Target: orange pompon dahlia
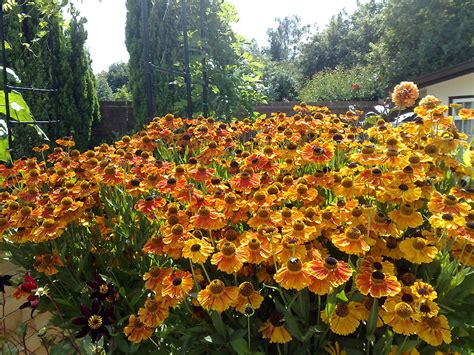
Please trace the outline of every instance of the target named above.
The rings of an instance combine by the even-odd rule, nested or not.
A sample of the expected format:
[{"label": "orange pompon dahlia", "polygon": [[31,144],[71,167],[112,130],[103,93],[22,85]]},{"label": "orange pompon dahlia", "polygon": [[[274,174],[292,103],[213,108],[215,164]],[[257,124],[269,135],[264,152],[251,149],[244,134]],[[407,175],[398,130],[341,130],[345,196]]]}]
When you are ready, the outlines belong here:
[{"label": "orange pompon dahlia", "polygon": [[168,275],[163,281],[162,296],[165,297],[167,296],[171,298],[184,299],[192,289],[194,284],[193,281],[192,274],[188,272],[180,270],[176,270]]},{"label": "orange pompon dahlia", "polygon": [[129,319],[128,325],[124,327],[124,334],[127,336],[128,340],[134,343],[139,343],[146,339],[150,338],[153,332],[153,329],[145,325],[139,318],[132,314]]},{"label": "orange pompon dahlia", "polygon": [[216,265],[218,270],[231,274],[238,272],[242,268],[243,264],[247,260],[248,254],[247,250],[244,248],[236,248],[235,244],[231,242],[225,242],[222,246],[220,251],[216,253],[212,256],[211,263],[214,265]]},{"label": "orange pompon dahlia", "polygon": [[287,263],[278,270],[274,276],[275,281],[279,283],[283,288],[288,289],[295,289],[299,291],[308,286],[310,281],[308,272],[303,264],[300,259],[294,257],[289,259]]},{"label": "orange pompon dahlia", "polygon": [[145,285],[144,285],[147,290],[153,290],[156,294],[161,294],[163,286],[162,284],[164,280],[172,271],[171,269],[167,268],[151,267],[148,272],[143,275],[143,280],[145,281]]},{"label": "orange pompon dahlia", "polygon": [[393,299],[388,299],[383,306],[383,312],[380,314],[385,324],[391,326],[394,332],[400,334],[409,335],[417,333],[417,323],[419,319],[419,316],[411,305],[405,302],[398,302]]},{"label": "orange pompon dahlia", "polygon": [[158,326],[168,317],[169,311],[169,307],[159,300],[162,297],[158,297],[149,297],[146,299],[144,307],[140,308],[138,312],[139,318],[142,323],[146,326],[153,328]]},{"label": "orange pompon dahlia", "polygon": [[206,206],[203,206],[199,208],[197,215],[192,216],[190,220],[191,223],[195,229],[217,230],[222,228],[226,224],[224,215],[221,213],[219,213]]},{"label": "orange pompon dahlia", "polygon": [[334,146],[329,143],[322,143],[317,140],[311,143],[307,144],[303,147],[299,153],[303,159],[309,162],[313,163],[324,164],[329,162],[333,158],[334,154]]},{"label": "orange pompon dahlia", "polygon": [[420,227],[423,223],[423,218],[420,212],[416,211],[413,205],[409,203],[403,203],[400,207],[400,209],[389,212],[388,216],[402,229],[413,228]]},{"label": "orange pompon dahlia", "polygon": [[198,293],[197,298],[200,305],[205,309],[210,310],[214,310],[220,313],[224,311],[233,305],[236,301],[240,290],[236,287],[231,286],[227,286],[220,280],[216,279],[211,281],[209,285]]},{"label": "orange pompon dahlia", "polygon": [[209,256],[213,253],[214,249],[211,244],[204,240],[195,238],[192,238],[185,241],[182,251],[182,257],[189,259],[194,263],[199,264],[205,263]]},{"label": "orange pompon dahlia", "polygon": [[339,261],[333,257],[329,256],[324,259],[316,259],[308,263],[307,266],[308,273],[312,276],[320,280],[327,279],[330,283],[332,287],[337,287],[349,280],[351,276],[353,271],[349,264],[348,264],[343,261]]},{"label": "orange pompon dahlia", "polygon": [[57,266],[62,267],[63,265],[62,261],[61,261],[57,255],[49,254],[40,254],[42,255],[35,256],[35,263],[34,261],[33,267],[39,272],[41,272],[48,276],[55,275],[58,271],[56,267]]},{"label": "orange pompon dahlia", "polygon": [[[233,305],[237,311],[245,314],[251,310],[252,312],[260,307],[264,299],[259,292],[254,289],[252,283],[248,282],[244,282],[239,285],[239,293],[235,304]],[[252,308],[249,310],[247,309],[248,307]]]},{"label": "orange pompon dahlia", "polygon": [[290,342],[293,338],[284,325],[285,323],[284,319],[282,314],[276,312],[271,315],[269,319],[262,324],[259,328],[259,332],[262,332],[262,339],[269,339],[271,343],[277,343],[282,344]]},{"label": "orange pompon dahlia", "polygon": [[340,250],[349,254],[362,255],[369,251],[371,246],[375,243],[371,238],[362,233],[360,229],[356,227],[348,227],[344,233],[341,233],[332,235],[331,239],[334,245]]},{"label": "orange pompon dahlia", "polygon": [[371,273],[363,271],[357,274],[355,281],[356,281],[356,285],[360,292],[364,295],[370,294],[371,297],[378,298],[388,296],[394,296],[400,292],[401,286],[396,277],[378,270]]},{"label": "orange pompon dahlia", "polygon": [[409,261],[416,264],[425,263],[430,263],[434,259],[438,252],[437,248],[431,245],[426,239],[419,237],[415,237],[413,238],[408,238],[404,240],[400,243],[400,249],[404,254],[404,258]]},{"label": "orange pompon dahlia", "polygon": [[261,174],[254,172],[252,168],[247,168],[236,176],[230,179],[229,182],[234,190],[238,191],[249,192],[253,189],[259,187],[260,183]]},{"label": "orange pompon dahlia", "polygon": [[417,333],[420,338],[424,341],[433,346],[440,346],[443,342],[447,344],[451,343],[451,334],[447,318],[443,315],[438,316],[430,317],[423,317],[417,327]]},{"label": "orange pompon dahlia", "polygon": [[400,109],[406,108],[410,107],[414,105],[419,96],[419,91],[417,85],[412,82],[408,82],[404,81],[397,85],[396,85],[392,94],[391,98],[396,107]]}]

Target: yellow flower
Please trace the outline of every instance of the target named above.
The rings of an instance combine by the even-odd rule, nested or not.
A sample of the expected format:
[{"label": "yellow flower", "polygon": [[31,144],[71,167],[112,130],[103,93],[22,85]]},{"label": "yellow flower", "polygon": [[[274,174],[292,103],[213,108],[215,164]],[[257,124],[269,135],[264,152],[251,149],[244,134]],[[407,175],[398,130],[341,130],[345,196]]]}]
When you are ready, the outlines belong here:
[{"label": "yellow flower", "polygon": [[432,317],[430,318],[424,317],[419,324],[417,329],[417,333],[420,338],[429,344],[433,346],[437,346],[442,344],[443,342],[447,344],[451,343],[451,335],[447,318],[443,315]]},{"label": "yellow flower", "polygon": [[408,238],[404,240],[400,243],[400,250],[404,253],[403,257],[407,260],[416,264],[425,263],[429,263],[433,260],[436,255],[438,251],[436,247],[430,245],[424,238],[416,237],[414,238]]},{"label": "yellow flower", "polygon": [[401,108],[405,108],[410,107],[414,105],[416,100],[419,96],[419,91],[417,86],[412,82],[401,82],[400,84],[396,85],[392,94],[392,100],[397,107]]}]

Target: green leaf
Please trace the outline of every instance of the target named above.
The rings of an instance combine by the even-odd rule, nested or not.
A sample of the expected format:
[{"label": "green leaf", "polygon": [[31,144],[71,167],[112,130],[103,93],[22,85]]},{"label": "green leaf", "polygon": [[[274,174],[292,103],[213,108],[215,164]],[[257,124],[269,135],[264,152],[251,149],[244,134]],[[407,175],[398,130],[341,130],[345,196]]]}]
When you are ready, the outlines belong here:
[{"label": "green leaf", "polygon": [[374,335],[377,323],[378,317],[378,299],[374,298],[373,304],[371,310],[367,323],[367,339],[372,342],[375,340]]},{"label": "green leaf", "polygon": [[345,293],[344,289],[342,289],[336,296],[337,299],[345,302],[348,302],[348,299]]}]

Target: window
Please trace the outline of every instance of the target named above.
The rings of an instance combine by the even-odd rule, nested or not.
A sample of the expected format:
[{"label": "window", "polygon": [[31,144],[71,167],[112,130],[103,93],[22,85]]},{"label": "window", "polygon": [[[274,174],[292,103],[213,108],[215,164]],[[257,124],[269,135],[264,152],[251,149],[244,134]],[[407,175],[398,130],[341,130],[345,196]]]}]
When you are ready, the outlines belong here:
[{"label": "window", "polygon": [[[463,120],[455,113],[459,110],[450,109],[453,116],[455,124],[459,131],[466,133],[470,138],[474,138],[474,120]],[[474,108],[474,94],[469,96],[465,96],[451,97],[449,99],[449,103],[461,104],[463,108],[470,108],[470,109]]]}]

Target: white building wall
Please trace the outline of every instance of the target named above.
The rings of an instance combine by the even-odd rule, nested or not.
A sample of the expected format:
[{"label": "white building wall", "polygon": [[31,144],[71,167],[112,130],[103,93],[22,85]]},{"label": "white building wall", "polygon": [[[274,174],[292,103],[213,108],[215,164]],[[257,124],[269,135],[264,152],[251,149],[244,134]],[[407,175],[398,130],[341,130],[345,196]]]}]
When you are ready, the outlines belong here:
[{"label": "white building wall", "polygon": [[421,90],[422,94],[426,92],[427,95],[432,95],[442,100],[442,104],[449,105],[449,96],[463,96],[470,95],[474,96],[474,73],[470,73],[453,79],[448,80],[435,84],[425,87]]}]

